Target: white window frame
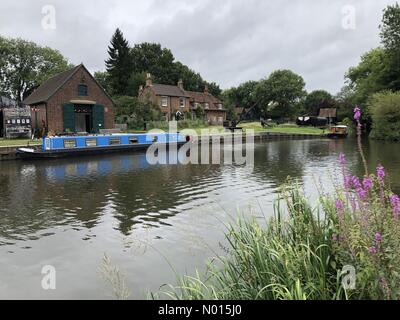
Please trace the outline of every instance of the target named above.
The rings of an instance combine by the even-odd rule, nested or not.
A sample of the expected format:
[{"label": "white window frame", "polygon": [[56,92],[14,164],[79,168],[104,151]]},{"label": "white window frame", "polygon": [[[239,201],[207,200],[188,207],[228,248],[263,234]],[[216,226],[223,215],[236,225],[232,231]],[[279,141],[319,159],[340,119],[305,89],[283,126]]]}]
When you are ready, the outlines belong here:
[{"label": "white window frame", "polygon": [[179,106],[182,108],[186,107],[185,106],[185,98],[184,97],[180,97],[179,100]]},{"label": "white window frame", "polygon": [[209,109],[209,103],[205,103],[204,106],[205,109]]},{"label": "white window frame", "polygon": [[168,107],[168,97],[166,96],[162,96],[161,99],[161,106],[164,107]]}]

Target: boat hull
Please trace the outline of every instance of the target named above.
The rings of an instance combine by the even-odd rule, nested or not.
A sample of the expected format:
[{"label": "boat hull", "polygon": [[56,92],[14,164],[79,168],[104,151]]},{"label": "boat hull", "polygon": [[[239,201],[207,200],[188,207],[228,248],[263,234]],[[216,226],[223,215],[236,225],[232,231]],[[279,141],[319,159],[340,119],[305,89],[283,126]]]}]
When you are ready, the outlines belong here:
[{"label": "boat hull", "polygon": [[[115,153],[148,151],[147,150],[150,146],[155,144],[142,144],[138,145],[130,145],[110,146],[90,148],[73,149],[53,150],[45,150],[39,149],[33,150],[33,152],[26,148],[21,148],[17,150],[17,154],[19,158],[32,160],[65,158],[66,157],[79,157],[84,156],[103,155]],[[185,144],[187,142],[177,142],[173,144],[178,148]],[[173,145],[168,143],[165,145],[167,150]]]}]

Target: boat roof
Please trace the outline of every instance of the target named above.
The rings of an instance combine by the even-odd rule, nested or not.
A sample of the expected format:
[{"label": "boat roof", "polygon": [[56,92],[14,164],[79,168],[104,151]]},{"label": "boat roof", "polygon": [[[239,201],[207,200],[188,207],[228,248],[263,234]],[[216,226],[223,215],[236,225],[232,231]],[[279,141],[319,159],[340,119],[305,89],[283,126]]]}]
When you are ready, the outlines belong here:
[{"label": "boat roof", "polygon": [[348,126],[344,125],[339,125],[335,126],[332,127],[336,128],[348,128]]}]

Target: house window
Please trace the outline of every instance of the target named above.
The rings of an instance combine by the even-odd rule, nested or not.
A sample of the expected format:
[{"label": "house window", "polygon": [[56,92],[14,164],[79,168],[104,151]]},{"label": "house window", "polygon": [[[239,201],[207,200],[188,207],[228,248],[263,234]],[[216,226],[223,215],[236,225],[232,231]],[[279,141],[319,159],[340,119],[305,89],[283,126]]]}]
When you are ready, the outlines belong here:
[{"label": "house window", "polygon": [[78,96],[87,96],[88,94],[88,89],[86,85],[84,85],[80,84],[79,86],[78,84]]},{"label": "house window", "polygon": [[222,103],[219,103],[218,105],[218,109],[222,110],[221,109],[223,108]]},{"label": "house window", "polygon": [[161,97],[161,106],[163,107],[167,107],[168,105],[168,97]]},{"label": "house window", "polygon": [[205,109],[209,109],[209,103],[205,103]]},{"label": "house window", "polygon": [[180,105],[180,107],[183,107],[181,108],[185,107],[185,98],[184,97],[180,97],[179,101]]}]

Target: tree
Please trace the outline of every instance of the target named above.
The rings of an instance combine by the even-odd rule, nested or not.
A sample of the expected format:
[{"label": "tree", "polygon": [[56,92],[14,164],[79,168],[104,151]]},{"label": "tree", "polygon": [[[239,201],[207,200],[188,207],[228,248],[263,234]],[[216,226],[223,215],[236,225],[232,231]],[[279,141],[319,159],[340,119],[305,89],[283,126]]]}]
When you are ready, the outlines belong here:
[{"label": "tree", "polygon": [[380,31],[381,41],[386,51],[386,58],[384,72],[384,76],[386,88],[392,90],[400,90],[400,7],[397,2],[394,6],[388,6],[384,11],[382,22],[380,26]]},{"label": "tree", "polygon": [[373,121],[371,137],[376,139],[395,140],[400,141],[400,92],[383,91],[385,92],[376,93],[372,96],[368,104],[368,109],[370,114]]},{"label": "tree", "polygon": [[368,52],[361,57],[361,61],[357,67],[351,67],[345,76],[349,86],[354,92],[354,102],[362,106],[365,105],[370,95],[374,93],[388,88],[388,84],[386,80],[386,74],[385,70],[388,63],[388,58],[386,52],[383,48],[376,48]]},{"label": "tree", "polygon": [[382,22],[380,26],[380,34],[382,43],[386,49],[396,51],[400,51],[400,7],[398,3],[387,7],[384,11]]},{"label": "tree", "polygon": [[331,108],[335,103],[333,98],[331,94],[324,90],[315,90],[308,94],[304,102],[304,111],[307,115],[316,116],[318,115],[319,111],[319,109],[324,108]]},{"label": "tree", "polygon": [[295,106],[298,107],[301,101],[306,95],[305,87],[305,83],[302,77],[289,70],[276,70],[268,78],[259,82],[256,89],[257,100],[260,102],[260,106],[264,111],[265,115],[275,118],[285,118],[293,116],[296,112]]},{"label": "tree", "polygon": [[56,74],[64,71],[71,67],[59,51],[47,47],[43,47],[31,42],[20,39],[11,39],[0,37],[0,91],[10,97],[20,102],[25,98],[36,88],[46,80]]},{"label": "tree", "polygon": [[158,107],[148,100],[144,101],[140,101],[137,97],[124,96],[114,97],[114,99],[117,109],[116,117],[118,122],[123,123],[127,123],[129,129],[138,129],[142,130],[145,129],[145,124],[150,121],[156,121],[161,120],[161,113]]},{"label": "tree", "polygon": [[108,48],[109,59],[105,61],[106,65],[106,69],[109,75],[110,86],[112,90],[112,95],[126,95],[128,88],[128,82],[132,72],[132,68],[129,45],[127,40],[124,38],[123,34],[119,28],[117,28],[111,40],[111,44]]},{"label": "tree", "polygon": [[106,92],[110,93],[112,92],[112,88],[110,86],[109,74],[107,72],[99,71],[94,73],[94,77],[97,82],[106,90]]}]

